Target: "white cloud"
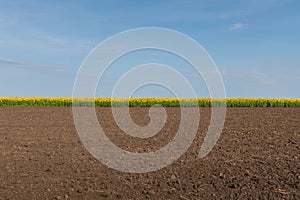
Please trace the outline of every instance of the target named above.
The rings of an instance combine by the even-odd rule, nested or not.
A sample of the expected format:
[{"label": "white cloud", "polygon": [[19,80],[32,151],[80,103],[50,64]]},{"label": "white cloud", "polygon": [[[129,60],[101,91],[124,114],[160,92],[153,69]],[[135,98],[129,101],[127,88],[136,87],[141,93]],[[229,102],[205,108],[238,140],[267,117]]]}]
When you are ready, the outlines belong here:
[{"label": "white cloud", "polygon": [[30,49],[34,49],[53,50],[63,52],[87,52],[93,48],[97,43],[95,40],[75,39],[60,38],[37,32],[32,31],[28,31],[28,32],[23,34],[23,35],[5,33],[1,33],[0,38],[0,44],[1,46],[20,47]]},{"label": "white cloud", "polygon": [[28,70],[49,71],[58,72],[62,72],[64,71],[62,67],[49,65],[45,64],[35,63],[27,62],[16,60],[1,58],[0,59],[0,68],[8,67],[12,67],[17,68]]},{"label": "white cloud", "polygon": [[256,12],[250,10],[240,9],[236,10],[231,10],[219,12],[218,13],[219,18],[224,19],[224,20],[234,18],[246,16],[252,15]]},{"label": "white cloud", "polygon": [[283,82],[289,82],[294,83],[300,81],[300,77],[296,75],[289,73],[291,74],[287,74],[276,72],[277,73],[271,72],[261,71],[254,69],[250,70],[244,69],[246,70],[223,70],[221,74],[226,81],[232,81],[240,83],[245,82],[264,85],[276,85],[280,83],[280,81]]},{"label": "white cloud", "polygon": [[230,26],[228,30],[237,30],[246,28],[248,26],[245,24],[241,23],[237,22],[239,23],[236,23]]}]

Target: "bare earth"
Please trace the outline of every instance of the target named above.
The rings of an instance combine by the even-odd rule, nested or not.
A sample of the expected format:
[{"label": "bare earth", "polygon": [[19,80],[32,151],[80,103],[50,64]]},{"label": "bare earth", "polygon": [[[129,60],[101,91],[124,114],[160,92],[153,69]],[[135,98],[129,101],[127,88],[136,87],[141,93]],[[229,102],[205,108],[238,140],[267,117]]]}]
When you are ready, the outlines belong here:
[{"label": "bare earth", "polygon": [[[158,171],[144,174],[136,174],[124,173],[111,169],[97,161],[83,146],[76,131],[73,121],[71,108],[65,107],[0,107],[0,199],[221,199],[300,199],[300,108],[228,108],[226,122],[221,136],[217,144],[205,159],[198,159],[197,155],[209,123],[210,113],[210,108],[201,108],[201,115],[200,126],[197,137],[187,152],[178,160],[171,165]],[[128,136],[117,127],[113,119],[109,108],[97,108],[97,113],[101,124],[111,141],[123,149],[135,152],[147,152],[159,149],[167,144],[174,136],[178,128],[180,113],[180,108],[167,108],[168,117],[166,125],[158,135],[148,139],[139,139]],[[148,108],[131,108],[133,120],[138,124],[143,125],[149,124]]]}]

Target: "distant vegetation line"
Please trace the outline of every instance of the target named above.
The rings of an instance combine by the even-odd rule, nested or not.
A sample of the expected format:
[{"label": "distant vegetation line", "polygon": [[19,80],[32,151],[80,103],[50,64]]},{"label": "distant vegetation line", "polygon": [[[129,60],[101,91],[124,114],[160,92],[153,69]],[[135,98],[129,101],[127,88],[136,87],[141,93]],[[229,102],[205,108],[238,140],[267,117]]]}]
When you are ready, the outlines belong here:
[{"label": "distant vegetation line", "polygon": [[158,105],[166,107],[172,107],[187,106],[191,107],[195,106],[204,107],[220,106],[235,107],[300,107],[300,99],[290,98],[224,98],[226,99],[218,98],[73,98],[75,99],[61,97],[59,98],[55,97],[51,98],[35,97],[0,97],[0,106],[70,106],[92,106],[94,105],[98,107],[124,106],[137,107],[149,107]]}]

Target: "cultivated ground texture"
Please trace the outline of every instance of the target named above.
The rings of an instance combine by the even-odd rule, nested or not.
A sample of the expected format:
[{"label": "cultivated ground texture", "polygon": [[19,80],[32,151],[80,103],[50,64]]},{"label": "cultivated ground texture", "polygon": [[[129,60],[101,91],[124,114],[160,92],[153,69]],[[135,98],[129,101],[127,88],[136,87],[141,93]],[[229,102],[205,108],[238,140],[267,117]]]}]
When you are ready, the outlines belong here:
[{"label": "cultivated ground texture", "polygon": [[[171,165],[159,171],[143,174],[137,174],[123,173],[109,168],[99,162],[89,154],[79,139],[73,121],[71,108],[67,107],[0,107],[0,199],[221,199],[300,199],[300,108],[228,108],[226,122],[221,136],[217,144],[209,155],[203,159],[198,159],[197,155],[209,123],[210,113],[210,108],[201,108],[201,115],[200,126],[197,137],[187,152],[177,161]],[[97,108],[97,113],[101,124],[111,141],[126,150],[137,152],[147,152],[159,149],[167,144],[174,136],[178,128],[180,113],[180,108],[167,108],[168,117],[166,125],[157,136],[147,139],[139,139],[128,136],[117,127],[113,119],[109,108]],[[149,124],[148,108],[131,108],[132,117],[137,124],[144,125]]]}]

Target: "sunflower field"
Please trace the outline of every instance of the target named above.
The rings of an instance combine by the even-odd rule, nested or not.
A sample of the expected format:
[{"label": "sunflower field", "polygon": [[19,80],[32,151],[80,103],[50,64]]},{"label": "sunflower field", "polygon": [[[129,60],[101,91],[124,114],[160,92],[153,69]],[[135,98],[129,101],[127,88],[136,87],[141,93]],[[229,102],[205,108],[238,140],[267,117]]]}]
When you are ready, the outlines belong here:
[{"label": "sunflower field", "polygon": [[206,107],[218,106],[237,107],[300,107],[300,99],[288,98],[227,98],[223,99],[199,98],[81,98],[59,97],[53,97],[49,98],[41,97],[0,97],[0,106],[73,106],[97,106],[102,107],[119,106],[142,107],[149,107],[159,105],[165,107],[193,106]]}]

